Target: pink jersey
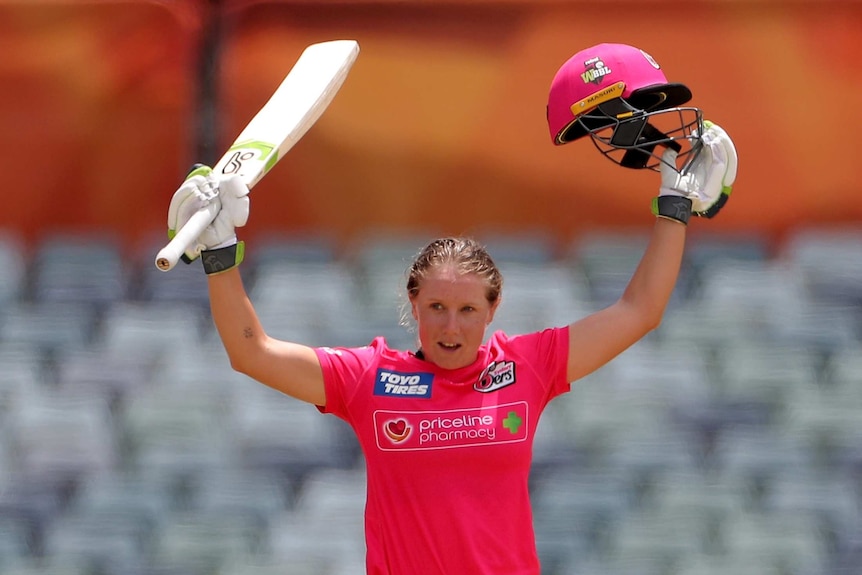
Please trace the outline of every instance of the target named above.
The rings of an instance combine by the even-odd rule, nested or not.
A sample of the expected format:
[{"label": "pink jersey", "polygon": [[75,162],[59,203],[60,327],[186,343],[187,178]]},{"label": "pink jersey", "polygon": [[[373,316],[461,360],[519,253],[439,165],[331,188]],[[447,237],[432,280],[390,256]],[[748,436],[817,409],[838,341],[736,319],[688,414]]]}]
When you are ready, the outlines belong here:
[{"label": "pink jersey", "polygon": [[510,337],[498,331],[480,348],[477,362],[457,370],[445,370],[416,357],[413,353],[389,349],[380,337],[364,348],[317,348],[325,380],[327,404],[324,410],[345,420],[354,428],[365,455],[368,481],[365,521],[368,575],[539,575],[540,569],[535,543],[528,489],[532,444],[539,416],[551,398],[569,390],[566,374],[568,351],[568,328],[554,328],[531,334]]}]

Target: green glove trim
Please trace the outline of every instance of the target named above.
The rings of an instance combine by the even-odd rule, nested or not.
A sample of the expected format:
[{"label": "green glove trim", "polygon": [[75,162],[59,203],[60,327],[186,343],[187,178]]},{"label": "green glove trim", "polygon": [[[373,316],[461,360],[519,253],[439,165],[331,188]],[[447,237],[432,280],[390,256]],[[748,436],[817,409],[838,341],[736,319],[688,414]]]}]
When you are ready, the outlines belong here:
[{"label": "green glove trim", "polygon": [[212,169],[208,166],[200,163],[197,163],[192,166],[192,168],[186,176],[186,180],[194,176],[198,175],[205,176],[211,173]]},{"label": "green glove trim", "polygon": [[208,275],[221,273],[239,265],[244,259],[244,242],[241,241],[230,246],[213,250],[205,250],[201,252],[201,260],[206,274]]},{"label": "green glove trim", "polygon": [[674,220],[686,225],[688,222],[692,213],[692,200],[681,196],[663,195],[653,198],[651,206],[652,213],[656,216]]}]

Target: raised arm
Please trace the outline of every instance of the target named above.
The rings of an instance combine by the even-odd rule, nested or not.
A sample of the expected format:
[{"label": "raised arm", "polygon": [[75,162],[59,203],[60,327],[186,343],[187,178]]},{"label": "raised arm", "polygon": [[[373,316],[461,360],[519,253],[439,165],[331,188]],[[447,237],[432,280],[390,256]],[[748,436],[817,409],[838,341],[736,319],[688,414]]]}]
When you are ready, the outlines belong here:
[{"label": "raised arm", "polygon": [[300,400],[323,406],[327,403],[321,367],[315,351],[308,346],[277,340],[266,334],[246,292],[237,266],[243,261],[244,244],[237,241],[235,228],[245,225],[249,212],[248,189],[239,177],[217,179],[207,167],[201,167],[193,172],[173,196],[168,214],[169,236],[173,236],[203,206],[215,206],[216,218],[182,257],[188,262],[200,258],[207,276],[211,310],[215,324],[233,368],[268,386]]},{"label": "raised arm", "polygon": [[681,265],[686,233],[685,224],[658,216],[655,223],[644,254],[620,299],[611,306],[576,321],[569,326],[570,339],[568,369],[568,381],[574,381],[596,370],[618,355],[660,324],[666,306],[673,291]]},{"label": "raised arm", "polygon": [[643,256],[621,298],[610,306],[571,324],[568,369],[568,381],[574,381],[598,369],[636,342],[659,325],[676,283],[683,256],[687,222],[690,215],[713,217],[726,202],[736,176],[737,158],[732,141],[720,127],[706,121],[702,140],[703,150],[684,175],[675,171],[676,151],[668,149],[662,158],[660,195],[653,201],[653,212],[658,216]]},{"label": "raised arm", "polygon": [[322,406],[326,403],[324,384],[320,363],[314,350],[307,346],[275,339],[266,334],[245,291],[238,268],[234,267],[226,271],[208,276],[210,304],[214,321],[233,368],[266,385],[298,399]]}]

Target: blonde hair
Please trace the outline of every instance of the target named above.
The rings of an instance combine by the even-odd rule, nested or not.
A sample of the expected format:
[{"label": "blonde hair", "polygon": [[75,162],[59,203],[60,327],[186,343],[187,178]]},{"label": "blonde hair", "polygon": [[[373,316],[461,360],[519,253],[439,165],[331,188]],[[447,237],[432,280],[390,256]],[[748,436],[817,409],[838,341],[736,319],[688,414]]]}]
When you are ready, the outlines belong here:
[{"label": "blonde hair", "polygon": [[432,268],[444,265],[451,264],[462,274],[475,274],[487,282],[486,300],[492,305],[499,300],[502,290],[503,279],[501,273],[483,245],[471,238],[463,237],[445,237],[434,240],[424,247],[415,258],[408,270],[406,287],[408,298],[414,298],[420,291],[422,280]]}]

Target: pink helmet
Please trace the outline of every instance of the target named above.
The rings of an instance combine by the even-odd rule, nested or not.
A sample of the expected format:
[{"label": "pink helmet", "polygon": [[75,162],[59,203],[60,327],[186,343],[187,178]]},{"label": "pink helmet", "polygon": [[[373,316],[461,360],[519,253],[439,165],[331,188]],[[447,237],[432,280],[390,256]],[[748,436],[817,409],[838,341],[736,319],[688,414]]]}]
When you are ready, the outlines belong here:
[{"label": "pink helmet", "polygon": [[[702,131],[702,114],[698,108],[679,108],[692,98],[691,90],[681,84],[668,82],[658,63],[644,51],[626,44],[603,43],[578,52],[561,66],[551,84],[547,108],[547,117],[550,134],[555,145],[563,145],[589,134],[605,156],[626,167],[637,168],[656,168],[659,156],[652,153],[656,145],[661,144],[681,151],[683,141],[688,141],[689,149]],[[669,117],[672,125],[658,127],[656,122],[666,124]]]}]

